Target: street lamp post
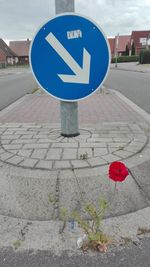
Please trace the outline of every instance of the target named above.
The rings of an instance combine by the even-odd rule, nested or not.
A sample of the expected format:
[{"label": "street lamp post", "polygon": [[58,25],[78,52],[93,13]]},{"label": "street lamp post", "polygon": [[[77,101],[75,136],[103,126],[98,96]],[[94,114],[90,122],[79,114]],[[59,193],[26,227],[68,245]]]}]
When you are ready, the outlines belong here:
[{"label": "street lamp post", "polygon": [[[60,108],[61,126],[61,135],[67,137],[71,137],[79,135],[78,122],[78,103],[76,102],[72,102],[60,101]],[[74,12],[75,8],[74,5],[74,0],[55,0],[55,8],[56,14],[64,13],[65,12]],[[60,26],[61,28],[61,25]]]},{"label": "street lamp post", "polygon": [[118,58],[118,52],[119,38],[119,32],[116,38],[115,47],[115,68],[117,68]]}]

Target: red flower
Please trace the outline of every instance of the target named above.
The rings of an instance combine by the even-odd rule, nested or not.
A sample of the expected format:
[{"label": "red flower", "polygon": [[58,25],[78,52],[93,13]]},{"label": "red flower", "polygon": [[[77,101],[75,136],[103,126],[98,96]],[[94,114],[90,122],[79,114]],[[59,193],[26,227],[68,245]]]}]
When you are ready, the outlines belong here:
[{"label": "red flower", "polygon": [[128,175],[129,174],[128,169],[122,162],[119,162],[115,161],[117,162],[112,162],[109,167],[109,178],[116,182],[121,182],[125,180],[125,179]]}]

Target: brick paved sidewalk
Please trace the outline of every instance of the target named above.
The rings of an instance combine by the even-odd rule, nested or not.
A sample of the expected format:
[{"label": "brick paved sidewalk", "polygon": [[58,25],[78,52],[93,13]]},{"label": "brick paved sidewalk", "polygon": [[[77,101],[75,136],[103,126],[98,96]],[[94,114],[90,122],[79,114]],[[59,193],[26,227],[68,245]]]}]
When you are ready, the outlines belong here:
[{"label": "brick paved sidewalk", "polygon": [[[117,95],[113,91],[109,90],[101,93],[97,93],[90,97],[84,100],[78,102],[79,104],[79,124],[92,124],[104,122],[143,122],[143,117],[138,114],[132,107],[128,105]],[[12,122],[31,123],[29,122],[38,123],[60,123],[59,112],[59,101],[48,95],[44,93],[44,94],[27,95],[17,104],[13,105],[7,109],[0,112],[0,122]]]}]

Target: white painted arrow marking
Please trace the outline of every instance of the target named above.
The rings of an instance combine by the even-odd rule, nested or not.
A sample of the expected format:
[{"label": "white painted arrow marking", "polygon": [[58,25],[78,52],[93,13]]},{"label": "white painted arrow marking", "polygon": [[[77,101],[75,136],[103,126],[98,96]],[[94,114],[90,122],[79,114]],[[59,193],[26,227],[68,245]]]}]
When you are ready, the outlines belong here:
[{"label": "white painted arrow marking", "polygon": [[61,74],[57,74],[63,82],[72,83],[78,83],[89,84],[90,72],[90,66],[91,56],[85,48],[83,50],[83,64],[82,69],[80,66],[74,59],[70,54],[59,41],[53,34],[54,33],[49,33],[45,39],[47,40],[47,41],[59,55],[70,68],[75,74],[76,75],[69,75]]}]

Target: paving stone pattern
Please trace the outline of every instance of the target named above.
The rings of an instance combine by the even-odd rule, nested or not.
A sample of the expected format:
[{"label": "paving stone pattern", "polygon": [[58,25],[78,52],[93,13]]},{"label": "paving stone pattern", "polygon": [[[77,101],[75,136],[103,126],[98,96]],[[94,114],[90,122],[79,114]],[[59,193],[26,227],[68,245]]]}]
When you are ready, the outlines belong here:
[{"label": "paving stone pattern", "polygon": [[9,164],[26,168],[45,169],[50,170],[57,169],[86,168],[105,165],[113,161],[120,160],[130,157],[139,152],[143,149],[147,141],[147,138],[143,130],[137,124],[121,123],[102,123],[98,126],[94,128],[81,129],[79,136],[72,138],[65,138],[61,136],[59,129],[51,128],[50,124],[20,123],[0,123],[0,136],[1,140],[0,149],[0,160]]},{"label": "paving stone pattern", "polygon": [[[125,123],[134,122],[143,122],[143,117],[135,111],[132,107],[128,105],[117,95],[111,90],[107,90],[107,92],[101,93],[100,92],[94,94],[90,97],[85,99],[78,103],[79,111],[78,109],[79,121],[80,124],[87,124],[91,123],[95,124],[103,122],[127,122]],[[60,102],[49,95],[37,93],[37,94],[26,95],[22,101],[12,106],[7,109],[7,108],[0,112],[0,122],[7,123],[5,122],[24,123],[60,123]]]}]

